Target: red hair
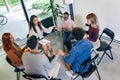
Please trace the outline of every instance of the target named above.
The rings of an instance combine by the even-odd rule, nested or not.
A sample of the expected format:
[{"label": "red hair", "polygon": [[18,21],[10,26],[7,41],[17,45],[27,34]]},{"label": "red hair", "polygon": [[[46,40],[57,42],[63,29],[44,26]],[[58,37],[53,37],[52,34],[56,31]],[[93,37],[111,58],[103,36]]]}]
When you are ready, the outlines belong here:
[{"label": "red hair", "polygon": [[2,36],[2,41],[3,49],[6,51],[12,48],[12,44],[10,39],[10,35],[12,34],[9,33],[4,33]]}]

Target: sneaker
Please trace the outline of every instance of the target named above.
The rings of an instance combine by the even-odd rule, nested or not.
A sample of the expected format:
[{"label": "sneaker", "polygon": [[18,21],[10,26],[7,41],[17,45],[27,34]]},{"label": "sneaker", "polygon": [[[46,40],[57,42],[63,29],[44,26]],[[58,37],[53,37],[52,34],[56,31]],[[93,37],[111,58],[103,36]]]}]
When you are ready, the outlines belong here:
[{"label": "sneaker", "polygon": [[70,71],[66,71],[66,75],[74,79],[77,75],[78,74],[72,74],[72,72]]},{"label": "sneaker", "polygon": [[77,74],[74,74],[72,78],[74,78],[72,79],[76,78]]},{"label": "sneaker", "polygon": [[70,77],[73,77],[73,75],[71,71],[66,71],[66,75]]}]

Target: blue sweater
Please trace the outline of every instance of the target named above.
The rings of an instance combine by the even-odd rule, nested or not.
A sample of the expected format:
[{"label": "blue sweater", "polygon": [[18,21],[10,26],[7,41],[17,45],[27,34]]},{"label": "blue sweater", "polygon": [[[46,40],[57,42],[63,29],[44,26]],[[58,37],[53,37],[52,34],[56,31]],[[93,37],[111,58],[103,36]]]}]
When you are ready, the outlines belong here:
[{"label": "blue sweater", "polygon": [[[64,61],[68,64],[71,64],[72,66],[72,70],[75,72],[79,72],[79,69],[82,67],[80,65],[87,59],[91,56],[91,50],[93,47],[92,43],[88,40],[87,39],[83,39],[83,40],[78,41],[72,49],[71,48],[70,55],[68,56],[63,56]],[[90,66],[91,65],[86,65],[88,66],[84,69],[83,73],[84,72],[88,71],[88,69]]]}]

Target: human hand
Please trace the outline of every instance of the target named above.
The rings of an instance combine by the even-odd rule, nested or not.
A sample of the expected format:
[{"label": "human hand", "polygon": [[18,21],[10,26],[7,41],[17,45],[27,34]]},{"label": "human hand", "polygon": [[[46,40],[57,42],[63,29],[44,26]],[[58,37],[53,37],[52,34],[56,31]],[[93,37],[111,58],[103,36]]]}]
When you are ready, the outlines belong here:
[{"label": "human hand", "polygon": [[88,35],[86,33],[83,38],[83,39],[87,39],[88,37]]},{"label": "human hand", "polygon": [[53,28],[54,30],[58,30],[57,26],[53,26]]},{"label": "human hand", "polygon": [[59,49],[57,52],[57,54],[63,56],[64,54],[64,52],[63,51]]},{"label": "human hand", "polygon": [[24,50],[23,53],[28,52],[31,50],[28,48]]}]

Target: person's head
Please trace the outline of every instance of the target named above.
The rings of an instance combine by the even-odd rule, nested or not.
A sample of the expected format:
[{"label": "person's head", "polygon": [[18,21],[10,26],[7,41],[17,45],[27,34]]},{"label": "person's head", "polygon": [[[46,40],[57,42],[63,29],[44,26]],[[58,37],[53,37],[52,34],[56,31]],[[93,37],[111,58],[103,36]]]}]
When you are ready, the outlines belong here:
[{"label": "person's head", "polygon": [[69,16],[69,13],[68,12],[64,12],[64,20],[68,20]]},{"label": "person's head", "polygon": [[38,23],[39,21],[37,16],[36,15],[32,15],[30,18],[30,23],[33,25],[38,25]]},{"label": "person's head", "polygon": [[39,43],[38,45],[38,40],[36,36],[32,35],[27,41],[27,45],[31,50],[36,49],[38,49]]},{"label": "person's head", "polygon": [[30,18],[30,30],[32,27],[37,34],[37,29],[36,31],[35,26],[38,26],[40,29],[41,31],[42,29],[40,25],[40,23],[37,16],[36,15],[32,15]]},{"label": "person's head", "polygon": [[86,16],[87,21],[87,25],[88,24],[92,26],[90,27],[99,28],[99,25],[97,17],[94,13],[91,13]]},{"label": "person's head", "polygon": [[72,36],[78,41],[83,39],[85,35],[85,31],[81,28],[79,27],[75,27],[72,31]]},{"label": "person's head", "polygon": [[2,44],[5,51],[10,49],[11,48],[13,43],[14,43],[14,36],[13,38],[12,34],[8,33],[3,33],[2,38]]}]

